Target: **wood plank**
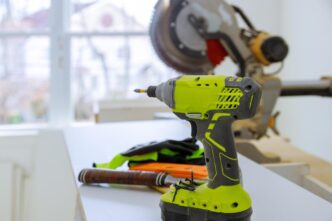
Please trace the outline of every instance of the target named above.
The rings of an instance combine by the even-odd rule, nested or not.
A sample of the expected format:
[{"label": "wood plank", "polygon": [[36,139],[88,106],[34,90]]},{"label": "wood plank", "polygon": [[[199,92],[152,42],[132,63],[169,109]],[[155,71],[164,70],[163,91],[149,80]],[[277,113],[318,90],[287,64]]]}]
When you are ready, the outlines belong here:
[{"label": "wood plank", "polygon": [[298,148],[293,145],[286,139],[279,137],[274,136],[270,138],[263,138],[258,141],[252,141],[263,153],[277,155],[281,157],[282,162],[286,162],[301,163],[301,162],[306,163],[310,166],[310,175],[331,187],[332,187],[332,163],[306,152]]}]

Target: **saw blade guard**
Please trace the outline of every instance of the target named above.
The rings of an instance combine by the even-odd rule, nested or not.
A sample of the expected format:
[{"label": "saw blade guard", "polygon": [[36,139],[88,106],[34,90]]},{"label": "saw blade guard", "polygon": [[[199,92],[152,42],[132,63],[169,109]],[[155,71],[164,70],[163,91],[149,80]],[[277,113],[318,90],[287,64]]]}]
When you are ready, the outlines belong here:
[{"label": "saw blade guard", "polygon": [[[162,61],[168,66],[183,74],[206,74],[212,72],[215,65],[210,62],[207,49],[207,42],[193,26],[189,21],[189,17],[192,16],[202,20],[205,30],[210,33],[217,33],[221,32],[231,37],[234,42],[240,55],[245,59],[250,57],[251,53],[241,38],[241,30],[238,25],[233,7],[222,0],[214,0],[210,1],[200,0],[159,0],[156,5],[150,28],[150,36],[153,47]],[[219,39],[222,45],[233,60],[236,61],[233,51]]]}]

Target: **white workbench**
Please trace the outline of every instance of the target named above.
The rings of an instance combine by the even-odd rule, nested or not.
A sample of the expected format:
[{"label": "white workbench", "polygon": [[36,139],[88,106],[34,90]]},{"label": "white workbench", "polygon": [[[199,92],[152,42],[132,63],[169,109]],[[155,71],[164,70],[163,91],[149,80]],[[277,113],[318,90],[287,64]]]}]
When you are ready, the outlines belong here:
[{"label": "white workbench", "polygon": [[[92,162],[104,162],[108,161],[115,155],[135,145],[153,140],[176,139],[182,139],[190,136],[190,128],[185,123],[177,121],[147,121],[145,122],[121,123],[105,124],[81,128],[69,128],[65,130],[65,137],[69,152],[75,176],[77,176],[80,170],[87,167],[91,167]],[[320,198],[253,162],[244,157],[240,156],[239,159],[243,175],[245,189],[250,193],[253,203],[253,212],[252,221],[311,221],[315,220],[326,221],[332,221],[332,204]],[[77,183],[81,201],[86,219],[90,221],[99,221],[120,220],[127,221],[131,220],[140,221],[154,221],[161,220],[160,216],[159,201],[160,194],[144,187],[112,186],[84,186]]]}]

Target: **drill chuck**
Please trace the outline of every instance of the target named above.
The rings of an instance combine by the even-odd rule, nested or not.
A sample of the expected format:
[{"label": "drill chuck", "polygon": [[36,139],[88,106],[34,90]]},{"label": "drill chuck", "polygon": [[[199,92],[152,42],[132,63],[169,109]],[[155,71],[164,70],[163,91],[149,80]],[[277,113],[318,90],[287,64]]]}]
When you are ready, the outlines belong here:
[{"label": "drill chuck", "polygon": [[156,97],[156,91],[157,87],[155,86],[149,86],[147,90],[147,95],[150,97]]},{"label": "drill chuck", "polygon": [[146,89],[135,89],[134,92],[139,93],[145,93],[149,96],[147,97],[154,97],[165,103],[165,104],[171,108],[175,107],[174,106],[174,91],[175,79],[171,79],[166,82],[162,83],[157,86],[150,86]]}]

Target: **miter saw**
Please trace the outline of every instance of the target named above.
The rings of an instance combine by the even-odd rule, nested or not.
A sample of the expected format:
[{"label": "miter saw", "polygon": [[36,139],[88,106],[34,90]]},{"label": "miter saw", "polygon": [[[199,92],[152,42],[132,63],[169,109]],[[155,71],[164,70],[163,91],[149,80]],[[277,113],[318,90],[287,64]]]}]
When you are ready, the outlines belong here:
[{"label": "miter saw", "polygon": [[[231,5],[222,0],[160,0],[155,7],[155,11],[150,28],[150,35],[154,49],[162,60],[169,66],[182,73],[187,74],[205,74],[213,72],[213,69],[223,61],[226,56],[230,56],[239,67],[238,76],[251,76],[260,73],[264,73],[262,67],[274,63],[283,61],[288,52],[288,46],[281,37],[271,36],[265,32],[257,31],[243,11],[239,8]],[[247,27],[241,29],[238,23],[237,14],[243,20]]]},{"label": "miter saw", "polygon": [[[233,126],[237,140],[237,147],[239,152],[243,153],[248,157],[260,163],[269,163],[281,161],[278,157],[266,157],[259,152],[250,141],[265,136],[269,127],[277,134],[275,119],[279,114],[273,114],[273,110],[279,96],[300,95],[309,95],[332,96],[332,78],[325,78],[319,81],[296,82],[283,82],[275,75],[282,69],[284,60],[288,53],[288,46],[282,37],[270,35],[266,32],[257,30],[244,12],[238,7],[229,4],[223,0],[159,0],[156,5],[150,28],[150,37],[156,53],[165,64],[182,74],[214,74],[215,67],[222,63],[228,55],[238,67],[236,75],[253,77],[262,87],[262,98],[256,116],[250,119],[235,122]],[[272,74],[265,73],[266,68],[272,64],[279,64],[279,69]]]}]

